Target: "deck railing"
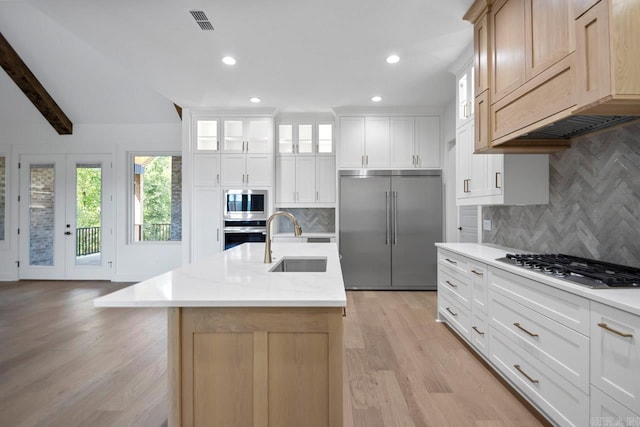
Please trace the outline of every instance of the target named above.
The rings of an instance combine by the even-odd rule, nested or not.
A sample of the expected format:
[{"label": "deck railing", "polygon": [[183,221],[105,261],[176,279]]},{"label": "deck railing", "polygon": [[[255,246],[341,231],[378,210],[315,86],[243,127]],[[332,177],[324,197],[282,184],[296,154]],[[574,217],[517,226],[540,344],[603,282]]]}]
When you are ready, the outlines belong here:
[{"label": "deck railing", "polygon": [[101,252],[101,227],[84,227],[76,229],[76,256],[83,256]]},{"label": "deck railing", "polygon": [[150,223],[146,223],[144,224],[135,224],[135,233],[136,241],[166,241],[170,240],[171,236],[171,223],[160,223],[156,224]]}]

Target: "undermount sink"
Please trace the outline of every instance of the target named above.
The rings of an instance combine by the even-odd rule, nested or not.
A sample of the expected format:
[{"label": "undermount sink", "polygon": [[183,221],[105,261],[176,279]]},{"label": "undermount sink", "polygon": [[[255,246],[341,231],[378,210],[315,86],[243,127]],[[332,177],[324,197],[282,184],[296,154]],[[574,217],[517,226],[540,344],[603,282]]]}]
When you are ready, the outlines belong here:
[{"label": "undermount sink", "polygon": [[326,272],[327,266],[327,257],[284,257],[276,263],[268,272]]}]

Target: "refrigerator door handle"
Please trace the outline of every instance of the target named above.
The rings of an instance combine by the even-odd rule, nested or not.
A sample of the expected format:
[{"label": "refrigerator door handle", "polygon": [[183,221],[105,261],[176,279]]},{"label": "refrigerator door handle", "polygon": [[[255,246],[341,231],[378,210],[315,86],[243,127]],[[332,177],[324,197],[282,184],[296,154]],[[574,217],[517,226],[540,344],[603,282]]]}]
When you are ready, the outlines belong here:
[{"label": "refrigerator door handle", "polygon": [[389,245],[390,237],[390,209],[389,192],[387,191],[385,192],[386,210],[386,226],[385,241],[385,245]]},{"label": "refrigerator door handle", "polygon": [[394,226],[393,235],[393,245],[397,245],[398,238],[398,234],[397,213],[397,202],[398,194],[395,190],[393,193],[393,222]]}]

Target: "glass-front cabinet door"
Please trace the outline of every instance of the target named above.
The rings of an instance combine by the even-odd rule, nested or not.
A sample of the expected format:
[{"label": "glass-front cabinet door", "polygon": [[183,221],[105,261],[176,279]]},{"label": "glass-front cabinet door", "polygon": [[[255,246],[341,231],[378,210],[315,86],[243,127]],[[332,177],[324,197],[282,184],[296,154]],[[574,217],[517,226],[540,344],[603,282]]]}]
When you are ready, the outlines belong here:
[{"label": "glass-front cabinet door", "polygon": [[228,119],[223,121],[223,148],[224,152],[234,152],[241,153],[245,151],[244,128],[244,122],[240,119],[234,120]]},{"label": "glass-front cabinet door", "polygon": [[272,154],[273,146],[272,123],[271,119],[265,118],[258,118],[254,119],[246,119],[246,136],[247,144],[245,151],[249,153],[255,153]]},{"label": "glass-front cabinet door", "polygon": [[313,154],[313,124],[298,124],[297,129],[297,147],[296,152],[299,154]]},{"label": "glass-front cabinet door", "polygon": [[278,124],[278,142],[277,146],[278,154],[294,154],[293,128],[293,124]]},{"label": "glass-front cabinet door", "polygon": [[333,129],[333,124],[321,123],[318,126],[318,135],[317,154],[327,154],[334,155]]},{"label": "glass-front cabinet door", "polygon": [[212,152],[219,152],[220,148],[218,133],[218,120],[212,119],[197,119],[196,121],[195,134],[196,138],[195,151]]}]

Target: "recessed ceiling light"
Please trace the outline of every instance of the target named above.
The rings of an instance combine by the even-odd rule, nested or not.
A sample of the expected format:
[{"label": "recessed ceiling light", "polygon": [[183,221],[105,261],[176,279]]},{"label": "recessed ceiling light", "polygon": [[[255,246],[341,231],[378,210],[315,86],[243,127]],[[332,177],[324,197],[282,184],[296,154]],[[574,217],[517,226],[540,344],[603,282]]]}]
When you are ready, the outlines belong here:
[{"label": "recessed ceiling light", "polygon": [[261,98],[257,97],[254,97],[250,98],[250,100],[252,103],[257,103],[261,102]]},{"label": "recessed ceiling light", "polygon": [[399,62],[400,59],[399,56],[395,55],[391,55],[386,58],[386,62],[390,64],[394,64],[398,62]]},{"label": "recessed ceiling light", "polygon": [[381,96],[373,96],[371,99],[371,101],[375,102],[379,102],[383,99],[382,98]]},{"label": "recessed ceiling light", "polygon": [[222,58],[222,62],[227,65],[235,65],[236,63],[236,59],[230,56],[226,56]]}]

